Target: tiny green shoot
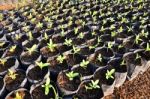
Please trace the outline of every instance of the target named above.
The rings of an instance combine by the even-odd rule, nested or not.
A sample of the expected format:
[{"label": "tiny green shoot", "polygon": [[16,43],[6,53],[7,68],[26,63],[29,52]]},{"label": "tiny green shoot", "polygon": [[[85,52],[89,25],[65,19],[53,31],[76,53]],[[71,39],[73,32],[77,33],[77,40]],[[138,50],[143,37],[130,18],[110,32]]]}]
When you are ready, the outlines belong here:
[{"label": "tiny green shoot", "polygon": [[79,73],[77,73],[72,71],[67,73],[66,74],[66,75],[69,79],[71,82],[75,77],[79,76]]},{"label": "tiny green shoot", "polygon": [[112,79],[114,79],[113,74],[115,73],[115,69],[111,69],[110,72],[108,69],[107,72],[105,75],[106,75],[106,78],[107,80],[111,78]]},{"label": "tiny green shoot", "polygon": [[82,61],[80,64],[80,66],[84,68],[84,69],[88,67],[87,66],[89,63],[89,61],[83,60]]},{"label": "tiny green shoot", "polygon": [[101,87],[97,84],[99,84],[99,80],[93,81],[95,80],[91,80],[91,84],[90,82],[89,85],[85,85],[86,90],[99,89]]},{"label": "tiny green shoot", "polygon": [[45,67],[47,67],[51,64],[49,63],[37,62],[35,62],[37,66],[39,66],[41,70]]}]

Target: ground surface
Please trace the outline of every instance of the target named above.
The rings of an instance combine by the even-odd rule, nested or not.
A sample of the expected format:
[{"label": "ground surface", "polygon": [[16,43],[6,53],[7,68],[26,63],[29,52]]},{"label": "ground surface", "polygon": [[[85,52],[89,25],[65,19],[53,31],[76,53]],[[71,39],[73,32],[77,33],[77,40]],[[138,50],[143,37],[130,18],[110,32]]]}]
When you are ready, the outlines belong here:
[{"label": "ground surface", "polygon": [[120,88],[116,89],[115,88],[114,94],[109,96],[105,97],[105,99],[150,99],[150,68],[143,74],[141,74],[132,81],[128,81],[121,86]]}]

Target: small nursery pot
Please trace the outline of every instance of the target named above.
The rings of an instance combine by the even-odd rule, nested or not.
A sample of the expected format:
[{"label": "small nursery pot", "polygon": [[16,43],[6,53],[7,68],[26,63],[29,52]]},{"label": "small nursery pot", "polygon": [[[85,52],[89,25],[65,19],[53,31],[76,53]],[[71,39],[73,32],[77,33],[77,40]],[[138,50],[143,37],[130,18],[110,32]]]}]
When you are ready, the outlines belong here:
[{"label": "small nursery pot", "polygon": [[110,60],[108,59],[107,59],[102,56],[101,56],[99,60],[99,54],[94,54],[96,53],[92,54],[88,57],[88,59],[90,62],[91,63],[95,65],[97,67],[101,67],[106,66],[108,61]]},{"label": "small nursery pot", "polygon": [[54,34],[52,37],[52,41],[53,39],[54,43],[60,43],[64,42],[65,38],[65,36],[61,36],[61,34],[59,33],[58,34]]},{"label": "small nursery pot", "polygon": [[27,36],[24,34],[19,33],[20,37],[19,39],[16,39],[15,35],[12,35],[11,40],[12,38],[12,42],[18,44],[22,44],[22,41],[23,43],[26,39],[27,41]]},{"label": "small nursery pot", "polygon": [[90,77],[91,76],[92,76],[96,69],[96,67],[95,67],[91,64],[89,63],[86,68],[84,68],[79,65],[74,65],[71,69],[72,71],[80,73],[81,77],[82,81],[83,80]]},{"label": "small nursery pot", "polygon": [[60,44],[57,44],[57,48],[60,53],[63,53],[64,52],[72,49],[72,46],[68,46],[62,43],[58,43]]},{"label": "small nursery pot", "polygon": [[22,62],[23,66],[22,68],[27,69],[28,66],[36,61],[40,61],[41,59],[41,57],[40,52],[36,51],[38,52],[33,52],[30,56],[30,53],[26,51],[22,52],[22,54],[20,56],[21,64]]},{"label": "small nursery pot", "polygon": [[13,91],[8,94],[5,98],[6,99],[14,99],[16,97],[16,93],[18,93],[20,97],[21,95],[22,99],[32,99],[30,94],[28,90],[23,88],[19,88],[19,89]]},{"label": "small nursery pot", "polygon": [[25,88],[27,85],[27,80],[26,75],[24,71],[20,69],[14,69],[16,70],[12,70],[16,75],[16,77],[17,78],[13,79],[11,77],[10,78],[8,74],[5,75],[4,80],[4,81],[6,85],[6,90],[10,92],[11,91],[15,90],[19,88]]},{"label": "small nursery pot", "polygon": [[94,89],[86,89],[85,86],[89,86],[89,83],[92,81],[88,80],[85,80],[84,82],[83,80],[79,86],[78,90],[75,96],[76,97],[77,95],[78,98],[76,99],[99,99],[103,97],[104,96],[100,83],[97,84],[101,87],[100,88]]},{"label": "small nursery pot", "polygon": [[114,73],[111,75],[115,78],[111,78],[106,79],[106,74],[108,69],[110,72],[111,69],[115,69],[111,66],[106,66],[104,67],[99,67],[95,72],[93,76],[93,79],[97,80],[98,79],[102,85],[102,89],[105,97],[106,96],[109,95],[113,93],[115,84],[115,80],[116,78],[115,77],[115,73]]},{"label": "small nursery pot", "polygon": [[[31,97],[32,95],[32,99],[58,99],[59,95],[58,97],[55,97],[55,94],[54,89],[50,88],[49,91],[51,91],[47,94],[49,95],[45,95],[45,89],[41,86],[44,85],[46,81],[44,79],[43,81],[37,84],[31,86],[30,91]],[[50,85],[51,83],[54,87],[57,94],[58,94],[58,90],[54,82],[50,81]]]},{"label": "small nursery pot", "polygon": [[0,98],[2,98],[3,99],[6,91],[6,87],[5,89],[6,83],[5,85],[4,80],[1,76],[0,79]]},{"label": "small nursery pot", "polygon": [[84,45],[79,47],[80,49],[79,54],[83,55],[84,56],[89,56],[89,55],[94,53],[94,49],[90,49],[88,46]]},{"label": "small nursery pot", "polygon": [[67,63],[70,67],[71,66],[78,64],[84,59],[85,59],[85,57],[79,54],[74,54],[70,52],[72,51],[68,51],[64,53],[63,53],[66,58]]},{"label": "small nursery pot", "polygon": [[41,69],[39,66],[35,65],[31,65],[27,68],[26,73],[26,74],[28,81],[32,84],[39,83],[40,82],[48,76],[50,75],[50,73],[48,67],[45,67]]},{"label": "small nursery pot", "polygon": [[61,71],[58,75],[57,80],[57,85],[59,89],[64,96],[68,95],[72,95],[75,94],[81,82],[80,76],[75,77],[71,82],[68,77],[67,78],[66,73],[70,72],[67,70],[63,70],[65,71]]},{"label": "small nursery pot", "polygon": [[47,63],[50,63],[50,66],[48,67],[50,71],[53,75],[55,75],[56,78],[57,76],[58,75],[60,71],[65,70],[67,70],[69,66],[68,65],[65,59],[62,63],[59,63],[57,60],[58,54],[57,56],[51,57],[50,56],[47,60]]},{"label": "small nursery pot", "polygon": [[101,54],[105,59],[109,59],[114,56],[114,54],[112,50],[112,49],[105,47],[99,47],[95,49],[95,54]]},{"label": "small nursery pot", "polygon": [[57,55],[59,52],[56,48],[55,48],[54,52],[51,52],[49,48],[47,47],[49,46],[46,46],[40,49],[40,53],[42,54],[43,58],[47,59],[48,57],[52,57]]},{"label": "small nursery pot", "polygon": [[10,51],[11,45],[9,49],[7,49],[3,55],[3,57],[8,57],[12,56],[15,57],[19,57],[21,54],[23,50],[22,46],[17,44],[18,45],[13,45],[17,47],[13,50],[15,51]]},{"label": "small nursery pot", "polygon": [[19,64],[19,61],[14,57],[6,57],[5,60],[6,58],[6,62],[4,64],[0,63],[0,75],[5,75],[6,74],[8,69],[14,69],[18,68]]}]

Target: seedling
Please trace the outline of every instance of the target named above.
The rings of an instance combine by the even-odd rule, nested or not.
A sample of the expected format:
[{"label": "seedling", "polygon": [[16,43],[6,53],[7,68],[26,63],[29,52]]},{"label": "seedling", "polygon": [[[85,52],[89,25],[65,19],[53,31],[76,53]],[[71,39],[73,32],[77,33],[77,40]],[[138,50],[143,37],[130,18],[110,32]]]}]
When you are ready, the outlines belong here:
[{"label": "seedling", "polygon": [[64,37],[66,33],[65,33],[64,29],[62,29],[61,34],[62,37]]},{"label": "seedling", "polygon": [[66,75],[69,79],[71,82],[75,77],[79,76],[79,73],[76,73],[72,71],[67,73],[66,74]]},{"label": "seedling", "polygon": [[65,39],[65,40],[64,44],[68,46],[72,46],[72,39]]},{"label": "seedling", "polygon": [[148,42],[145,50],[146,51],[150,51],[150,44]]},{"label": "seedling", "polygon": [[0,60],[0,65],[1,63],[4,67],[4,64],[8,61],[6,59],[2,58]]},{"label": "seedling", "polygon": [[102,32],[106,31],[104,30],[106,29],[102,26],[100,30]]},{"label": "seedling", "polygon": [[31,54],[35,51],[37,51],[37,45],[35,44],[30,48],[26,48],[29,53],[29,55],[33,55]]},{"label": "seedling", "polygon": [[10,69],[8,69],[8,77],[9,77],[14,80],[15,78],[16,80],[16,76],[19,74],[17,74],[13,71]]},{"label": "seedling", "polygon": [[11,46],[9,50],[10,52],[14,52],[17,46],[15,45],[13,46]]},{"label": "seedling", "polygon": [[116,28],[114,27],[116,26],[112,25],[110,26],[110,30],[112,30]]},{"label": "seedling", "polygon": [[136,57],[136,59],[142,58],[141,57],[137,52]]},{"label": "seedling", "polygon": [[145,32],[143,29],[140,34],[141,35],[145,37],[146,39],[148,36],[148,32]]},{"label": "seedling", "polygon": [[113,45],[113,42],[108,42],[107,46],[109,46],[107,47],[111,49]]},{"label": "seedling", "polygon": [[48,47],[51,52],[54,52],[56,47],[56,44],[54,44],[51,38],[48,44],[47,42]]},{"label": "seedling", "polygon": [[4,42],[0,42],[0,47],[4,47],[2,46],[6,43]]},{"label": "seedling", "polygon": [[73,46],[73,54],[74,54],[78,53],[81,49],[77,47]]},{"label": "seedling", "polygon": [[98,61],[102,62],[102,58],[103,59],[101,54],[99,54],[97,58]]},{"label": "seedling", "polygon": [[85,85],[86,90],[99,89],[100,88],[99,84],[98,86],[99,80],[93,81],[95,80],[91,80],[91,84],[90,82],[89,85]]},{"label": "seedling", "polygon": [[114,37],[118,34],[114,31],[112,32],[111,33],[111,37]]},{"label": "seedling", "polygon": [[47,40],[48,40],[48,36],[46,32],[44,34],[44,39]]},{"label": "seedling", "polygon": [[57,61],[62,64],[63,62],[66,58],[65,56],[60,55],[57,57]]},{"label": "seedling", "polygon": [[89,61],[83,60],[82,61],[80,64],[80,66],[84,68],[84,69],[88,67],[87,66],[89,63]]},{"label": "seedling", "polygon": [[28,33],[29,40],[33,40],[33,36],[31,31],[29,32]]},{"label": "seedling", "polygon": [[16,40],[18,40],[22,37],[21,36],[20,34],[16,34],[15,37]]},{"label": "seedling", "polygon": [[1,12],[0,17],[0,21],[2,21],[4,16],[3,15]]},{"label": "seedling", "polygon": [[123,32],[123,27],[121,26],[118,31],[119,33]]},{"label": "seedling", "polygon": [[48,76],[46,79],[46,83],[43,85],[42,86],[45,90],[45,95],[48,95],[50,91],[51,88],[53,90],[55,95],[55,99],[58,99],[58,93],[57,93],[55,88],[54,87],[50,82],[50,78]]},{"label": "seedling", "polygon": [[122,60],[121,64],[119,65],[125,65],[125,60]]},{"label": "seedling", "polygon": [[20,96],[19,92],[16,92],[15,98],[13,99],[24,99],[25,94],[21,95]]},{"label": "seedling", "polygon": [[142,39],[141,40],[140,35],[136,35],[135,42],[136,44],[140,43],[138,42],[143,40]]},{"label": "seedling", "polygon": [[43,23],[39,22],[38,23],[36,26],[38,28],[42,28],[43,27]]},{"label": "seedling", "polygon": [[115,69],[111,69],[110,72],[108,69],[107,72],[105,75],[107,80],[111,78],[112,79],[114,79],[113,74],[115,73]]},{"label": "seedling", "polygon": [[77,34],[79,30],[78,28],[74,28],[74,33]]},{"label": "seedling", "polygon": [[45,67],[47,67],[51,64],[49,63],[37,62],[35,62],[37,66],[39,66],[41,70]]},{"label": "seedling", "polygon": [[80,34],[79,32],[78,38],[83,39],[84,38],[84,34],[81,32]]}]

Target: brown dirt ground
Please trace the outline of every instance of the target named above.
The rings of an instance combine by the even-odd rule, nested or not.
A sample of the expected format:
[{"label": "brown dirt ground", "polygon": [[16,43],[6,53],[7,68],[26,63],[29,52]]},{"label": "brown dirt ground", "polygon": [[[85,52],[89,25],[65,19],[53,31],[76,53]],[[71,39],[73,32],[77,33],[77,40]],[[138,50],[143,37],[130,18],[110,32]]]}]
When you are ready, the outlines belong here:
[{"label": "brown dirt ground", "polygon": [[123,84],[120,88],[116,88],[113,94],[105,97],[104,99],[150,99],[150,67],[145,73],[137,75],[139,76],[137,77],[132,81],[128,81]]}]

